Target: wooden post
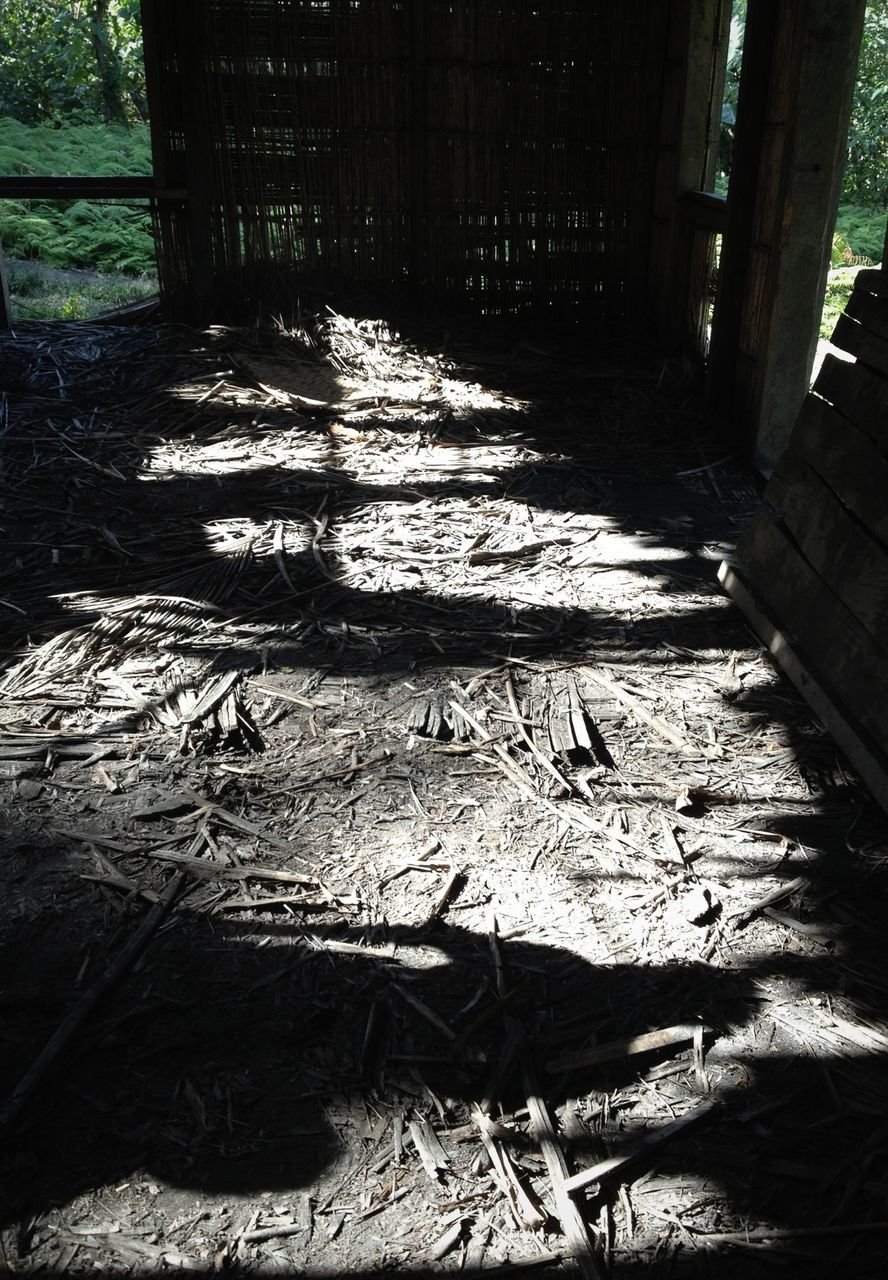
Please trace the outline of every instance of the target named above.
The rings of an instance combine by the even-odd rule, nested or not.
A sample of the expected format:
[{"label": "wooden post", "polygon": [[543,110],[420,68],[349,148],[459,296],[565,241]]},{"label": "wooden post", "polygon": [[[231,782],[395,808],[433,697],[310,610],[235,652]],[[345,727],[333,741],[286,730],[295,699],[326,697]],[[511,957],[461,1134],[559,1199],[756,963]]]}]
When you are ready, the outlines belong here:
[{"label": "wooden post", "polygon": [[185,139],[189,176],[189,194],[187,215],[191,263],[191,318],[194,323],[202,324],[210,322],[215,281],[212,241],[212,209],[214,188],[213,143],[211,133],[214,123],[208,110],[205,35],[205,28],[209,7],[204,0],[192,0],[186,8],[184,50],[185,64],[183,77],[185,93]]},{"label": "wooden post", "polygon": [[784,447],[810,381],[843,166],[845,142],[866,0],[749,0],[734,151],[709,366],[709,398],[733,417],[739,441],[763,471],[770,471]]},{"label": "wooden post", "polygon": [[[141,0],[143,34],[154,171],[154,195],[159,198],[169,193],[164,189],[184,186],[185,206],[182,214],[168,207],[154,220],[161,233],[157,249],[163,301],[173,306],[175,318],[201,324],[209,321],[216,280],[213,247],[213,202],[216,185],[212,130],[214,122],[207,98],[211,88],[207,72],[206,25],[213,20],[213,6],[206,0],[193,0],[173,6],[164,0]],[[170,277],[164,239],[166,235],[175,246],[187,234],[188,250],[188,279]],[[170,131],[182,129],[185,147],[181,158],[171,158]],[[167,102],[172,65],[182,101]],[[178,251],[171,256],[179,261]]]},{"label": "wooden post", "polygon": [[1,241],[0,243],[0,330],[9,330],[12,325],[12,314],[5,267],[5,261]]},{"label": "wooden post", "polygon": [[412,124],[410,146],[410,166],[412,174],[409,211],[407,215],[410,239],[406,257],[409,262],[412,288],[423,281],[427,270],[427,256],[425,245],[428,232],[426,217],[428,178],[427,138],[428,122],[428,81],[427,60],[429,55],[422,3],[413,5],[411,26],[412,48],[412,68],[411,91]]},{"label": "wooden post", "polygon": [[687,303],[692,231],[679,204],[686,192],[711,190],[715,170],[731,12],[730,0],[683,0],[672,6],[657,148],[652,231],[650,241],[650,277],[655,301],[658,337],[663,350],[675,355],[685,347],[688,326]]}]

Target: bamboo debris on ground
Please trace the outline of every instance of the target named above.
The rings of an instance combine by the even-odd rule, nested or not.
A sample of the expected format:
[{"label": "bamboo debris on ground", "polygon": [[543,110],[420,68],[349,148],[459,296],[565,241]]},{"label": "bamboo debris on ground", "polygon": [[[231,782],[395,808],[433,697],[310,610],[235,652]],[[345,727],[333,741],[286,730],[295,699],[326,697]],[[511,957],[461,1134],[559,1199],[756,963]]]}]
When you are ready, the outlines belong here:
[{"label": "bamboo debris on ground", "polygon": [[[768,1072],[782,1052],[815,1059],[831,1080],[819,1132],[831,1143],[833,1111],[851,1133],[887,1100],[877,1068],[885,1031],[865,999],[833,991],[822,1011],[761,957],[790,947],[798,973],[823,958],[817,934],[785,934],[769,905],[803,886],[810,916],[826,915],[813,824],[830,809],[829,787],[852,785],[786,694],[707,587],[702,533],[680,522],[699,493],[682,481],[678,516],[625,506],[626,477],[669,478],[704,447],[636,380],[627,399],[621,376],[516,346],[493,354],[455,341],[447,358],[334,314],[296,334],[156,331],[122,337],[87,326],[56,341],[31,331],[2,349],[21,359],[23,394],[9,409],[10,560],[0,591],[12,638],[0,698],[0,755],[15,793],[9,822],[40,833],[53,857],[24,856],[28,874],[75,891],[86,922],[101,908],[121,916],[122,895],[160,896],[171,867],[188,875],[194,944],[167,998],[208,1037],[225,1030],[224,1060],[269,1078],[273,1106],[279,1064],[256,1030],[294,1012],[299,1052],[285,1044],[287,1085],[337,1136],[350,1176],[310,1166],[319,1194],[308,1224],[276,1222],[264,1200],[239,1223],[194,1219],[203,1256],[262,1265],[306,1266],[302,1240],[328,1264],[339,1244],[360,1250],[365,1219],[391,1242],[390,1266],[443,1257],[464,1270],[547,1265],[579,1252],[591,1274],[614,1254],[668,1248],[671,1231],[706,1243],[706,1228],[743,1220],[723,1190],[690,1216],[700,1185],[695,1144],[674,1148],[658,1173],[644,1172],[687,1127],[719,1113],[729,1156],[739,1159],[734,1123],[785,1103],[742,1076],[746,1051]],[[173,1136],[196,1165],[251,1131],[232,1083],[206,1055],[167,1086],[195,1122]],[[879,964],[865,964],[845,921],[829,961],[852,983],[886,984]],[[310,1149],[302,1114],[290,1132],[275,1113],[265,1135]],[[160,1207],[160,1243],[143,1255],[154,1265],[178,1265]],[[739,476],[719,471],[718,484],[739,510],[749,497]],[[693,548],[701,578],[679,578],[669,564]],[[717,907],[714,920],[688,927],[697,892]],[[116,1016],[124,1067],[137,1006]],[[558,396],[587,405],[590,429],[579,432]],[[704,1027],[720,1027],[722,1055],[703,1061]],[[792,1128],[775,1124],[773,1152],[794,1155]],[[210,966],[211,987],[189,987],[192,960]],[[115,350],[134,377],[122,408]],[[140,1125],[138,1100],[124,1097],[120,1124]],[[761,1198],[748,1207],[751,1231],[771,1219]],[[805,1164],[825,1185],[835,1154]],[[99,1235],[78,1237],[105,1268]],[[582,1099],[569,1097],[572,1070],[584,1071]],[[165,1022],[174,1067],[181,1029]],[[547,1067],[542,1089],[519,1065]],[[746,1111],[720,1105],[747,1089]],[[559,1226],[575,1239],[554,1251]],[[560,1225],[546,1213],[554,1188]],[[213,1131],[219,1099],[230,1111]]]},{"label": "bamboo debris on ground", "polygon": [[530,1063],[526,1059],[522,1066],[522,1075],[532,1133],[542,1152],[547,1166],[560,1225],[567,1241],[569,1253],[577,1262],[581,1274],[589,1280],[601,1280],[604,1271],[599,1267],[594,1245],[580,1211],[570,1196],[567,1163],[545,1103],[541,1095],[535,1073]]},{"label": "bamboo debris on ground", "polygon": [[507,1149],[492,1128],[490,1118],[479,1110],[475,1110],[474,1117],[481,1139],[490,1161],[493,1174],[513,1216],[518,1229],[537,1231],[545,1224],[546,1218],[541,1208],[531,1197],[517,1174]]},{"label": "bamboo debris on ground", "polygon": [[564,1184],[566,1191],[572,1192],[623,1174],[628,1167],[637,1163],[700,1121],[713,1117],[719,1111],[719,1104],[713,1100],[698,1105],[683,1115],[658,1128],[646,1132],[629,1150],[605,1159],[567,1178]]},{"label": "bamboo debris on ground", "polygon": [[603,1063],[631,1055],[641,1054],[688,1041],[694,1041],[700,1028],[697,1024],[682,1024],[612,1042],[550,1060],[545,1065],[547,1071],[552,1072],[570,1071],[586,1066]]}]

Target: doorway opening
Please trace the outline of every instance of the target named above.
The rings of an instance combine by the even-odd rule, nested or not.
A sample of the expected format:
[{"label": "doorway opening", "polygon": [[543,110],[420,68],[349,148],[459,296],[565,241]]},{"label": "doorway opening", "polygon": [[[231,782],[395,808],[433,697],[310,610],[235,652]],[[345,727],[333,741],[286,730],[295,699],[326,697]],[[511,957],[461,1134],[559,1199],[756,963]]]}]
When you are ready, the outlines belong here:
[{"label": "doorway opening", "polygon": [[[845,358],[849,357],[829,344],[830,335],[850,296],[858,271],[880,264],[884,250],[888,204],[888,0],[869,0],[866,8],[860,54],[850,117],[842,186],[831,243],[830,259],[819,325],[819,340],[812,378],[816,376],[827,350]],[[716,193],[727,196],[731,170],[748,0],[733,0],[715,184]]]}]

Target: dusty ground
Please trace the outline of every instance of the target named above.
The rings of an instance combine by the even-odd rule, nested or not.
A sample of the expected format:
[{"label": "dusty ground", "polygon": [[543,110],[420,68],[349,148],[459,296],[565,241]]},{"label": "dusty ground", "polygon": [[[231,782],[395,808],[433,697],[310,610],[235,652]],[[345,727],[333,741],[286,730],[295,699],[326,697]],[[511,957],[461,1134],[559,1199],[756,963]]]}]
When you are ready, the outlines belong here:
[{"label": "dusty ground", "polygon": [[[875,1276],[883,1271],[888,1203],[884,822],[718,589],[716,569],[754,502],[754,486],[728,460],[668,367],[581,340],[464,332],[398,341],[389,328],[324,311],[278,332],[27,326],[3,340],[2,484],[6,554],[0,590],[6,637],[2,703],[2,1083],[5,1092],[0,1267],[15,1274],[479,1272],[578,1265],[589,1276]],[[564,1178],[608,1160],[583,1187],[565,1192]]]}]

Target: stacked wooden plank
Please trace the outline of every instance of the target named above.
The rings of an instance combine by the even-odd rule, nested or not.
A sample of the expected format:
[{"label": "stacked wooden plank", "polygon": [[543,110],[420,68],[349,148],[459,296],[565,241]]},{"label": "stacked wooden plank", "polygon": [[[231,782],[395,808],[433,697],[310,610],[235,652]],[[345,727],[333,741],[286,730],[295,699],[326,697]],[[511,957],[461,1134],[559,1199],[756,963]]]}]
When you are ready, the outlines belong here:
[{"label": "stacked wooden plank", "polygon": [[888,809],[888,443],[888,271],[861,270],[844,315],[839,320],[831,341],[854,360],[828,355],[812,392],[806,397],[788,447],[766,489],[764,504],[738,548],[736,565],[722,567],[722,582],[866,779],[880,802]]}]

